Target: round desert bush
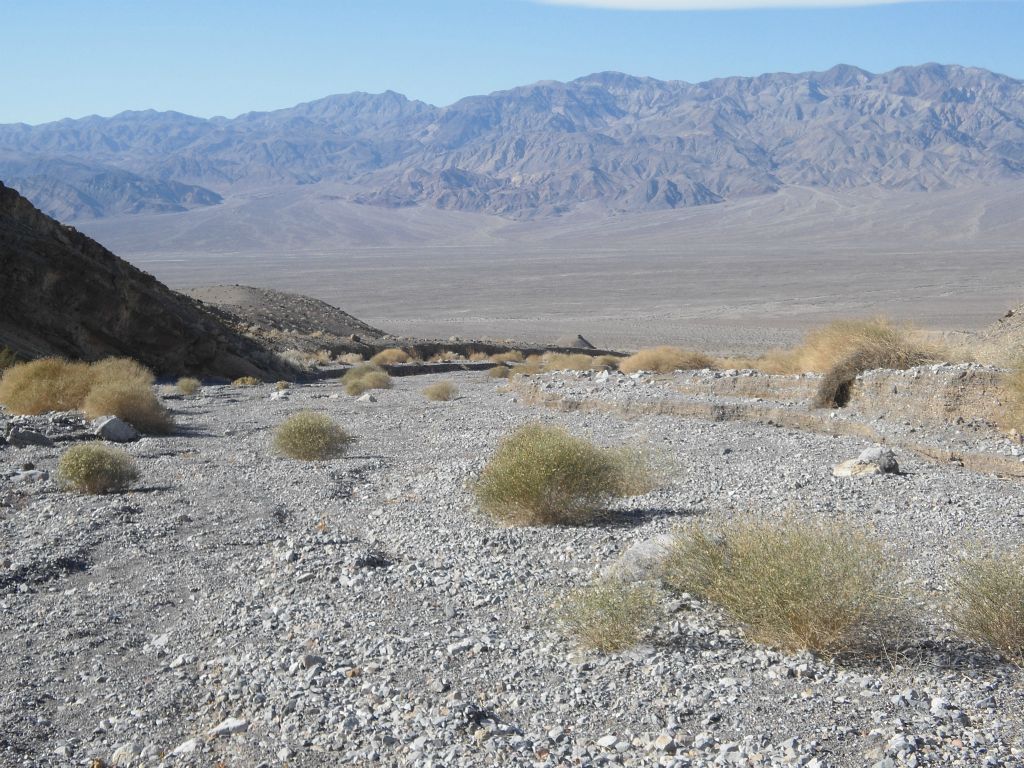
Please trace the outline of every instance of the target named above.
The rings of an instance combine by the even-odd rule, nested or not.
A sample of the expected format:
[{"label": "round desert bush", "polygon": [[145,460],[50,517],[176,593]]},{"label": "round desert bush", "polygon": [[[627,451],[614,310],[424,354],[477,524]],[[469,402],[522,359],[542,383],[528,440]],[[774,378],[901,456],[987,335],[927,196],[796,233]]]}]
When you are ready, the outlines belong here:
[{"label": "round desert bush", "polygon": [[892,626],[894,599],[890,589],[894,581],[885,547],[871,536],[839,524],[786,520],[781,522],[737,521],[710,535],[698,527],[678,532],[665,559],[663,577],[671,587],[720,604],[729,615],[744,626],[750,639],[787,651],[807,650],[828,656],[859,649],[882,640],[880,633]]},{"label": "round desert bush", "polygon": [[595,367],[595,357],[580,353],[569,354],[563,353],[549,353],[544,356],[542,365],[545,371],[576,371],[589,370]]},{"label": "round desert bush", "polygon": [[1024,547],[1018,550],[965,558],[960,564],[955,575],[952,592],[954,597],[949,616],[959,630],[967,636],[1002,653],[1016,665],[1024,667]]},{"label": "round desert bush", "polygon": [[669,346],[662,346],[654,348],[643,349],[633,355],[619,361],[619,370],[625,373],[634,373],[640,371],[647,371],[664,373],[679,370],[694,370],[714,367],[714,361],[708,356],[698,351],[686,350]]},{"label": "round desert bush", "polygon": [[524,356],[522,352],[517,350],[512,350],[504,353],[498,353],[491,355],[489,359],[493,362],[498,363],[518,363],[524,361]]},{"label": "round desert bush", "polygon": [[449,381],[441,381],[430,385],[423,389],[423,394],[428,400],[435,401],[449,401],[458,396],[458,389],[455,384]]},{"label": "round desert bush", "polygon": [[151,386],[137,381],[99,383],[92,387],[82,405],[82,409],[88,418],[93,419],[108,415],[114,415],[129,423],[141,432],[156,434],[165,434],[172,430],[173,422],[169,413],[161,404]]},{"label": "round desert bush", "polygon": [[308,411],[302,411],[291,416],[276,429],[274,437],[274,446],[281,453],[292,458],[309,461],[325,460],[337,457],[344,453],[353,438],[325,414]]},{"label": "round desert bush", "polygon": [[155,378],[151,370],[145,366],[130,358],[124,357],[120,358],[108,358],[92,363],[90,367],[93,385],[111,383],[119,383],[132,382],[151,387],[154,383]]},{"label": "round desert bush", "polygon": [[98,444],[80,444],[70,448],[63,454],[58,463],[57,476],[58,481],[63,488],[89,494],[98,494],[126,490],[139,476],[134,460],[124,451]]},{"label": "round desert bush", "polygon": [[391,385],[391,378],[386,372],[378,366],[373,364],[362,364],[352,368],[342,377],[342,384],[349,395],[358,396],[371,389],[389,389]]},{"label": "round desert bush", "polygon": [[239,387],[249,387],[261,385],[262,381],[258,378],[251,376],[244,376],[235,379],[232,383],[232,386]]},{"label": "round desert bush", "polygon": [[487,377],[494,379],[506,379],[510,377],[511,373],[510,368],[505,365],[498,365],[487,370]]},{"label": "round desert bush", "polygon": [[32,415],[55,411],[66,411],[78,409],[92,385],[92,373],[88,364],[81,362],[71,362],[64,359],[51,357],[14,365],[4,371],[0,383],[0,401],[11,413]]},{"label": "round desert bush", "polygon": [[558,607],[558,615],[564,627],[582,646],[602,651],[619,651],[636,645],[649,630],[656,618],[659,610],[659,595],[657,589],[649,583],[629,583],[613,578],[607,578],[571,593]]},{"label": "round desert bush", "polygon": [[201,383],[198,379],[190,377],[183,377],[178,379],[176,386],[178,390],[182,395],[191,396],[200,391],[201,387]]},{"label": "round desert bush", "polygon": [[410,355],[403,350],[398,348],[391,348],[380,351],[370,359],[370,363],[378,366],[405,363],[410,361]]},{"label": "round desert bush", "polygon": [[503,441],[485,467],[476,486],[476,496],[482,510],[501,521],[519,525],[585,524],[602,515],[609,500],[614,497],[636,494],[645,484],[647,468],[635,452],[599,448],[556,427],[533,424],[520,427]]},{"label": "round desert bush", "polygon": [[275,385],[275,389],[278,391],[282,391],[290,389],[290,382],[283,380],[278,380]]}]

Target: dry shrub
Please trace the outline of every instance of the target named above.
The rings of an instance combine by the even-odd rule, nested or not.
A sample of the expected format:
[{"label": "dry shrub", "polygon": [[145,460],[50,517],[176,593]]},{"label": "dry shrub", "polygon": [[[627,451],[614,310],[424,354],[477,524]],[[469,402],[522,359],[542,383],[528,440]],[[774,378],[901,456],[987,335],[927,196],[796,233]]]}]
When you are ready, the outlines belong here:
[{"label": "dry shrub", "polygon": [[1007,411],[1005,417],[1006,426],[1024,433],[1024,361],[1021,361],[1008,373],[1003,376],[1003,388],[1005,392],[1005,398],[1007,405]]},{"label": "dry shrub", "polygon": [[498,365],[487,370],[487,377],[494,379],[506,379],[510,377],[512,371],[505,365]]},{"label": "dry shrub", "polygon": [[512,350],[507,352],[492,354],[489,359],[493,362],[498,364],[505,363],[518,363],[524,361],[524,357],[522,352],[517,350]]},{"label": "dry shrub", "polygon": [[488,360],[488,354],[484,352],[480,351],[474,351],[469,354],[468,360],[471,362],[480,362]]},{"label": "dry shrub", "polygon": [[93,385],[101,384],[129,382],[151,387],[155,381],[153,373],[146,367],[131,358],[107,358],[90,364],[90,370]]},{"label": "dry shrub", "polygon": [[[840,407],[848,403],[850,387],[858,375],[868,370],[883,369],[904,370],[911,367],[936,362],[943,357],[941,349],[922,341],[904,329],[893,327],[883,320],[866,321],[838,321],[809,335],[803,359],[809,365],[831,360],[812,403],[815,408]],[[843,332],[848,340],[844,346]]]},{"label": "dry shrub", "polygon": [[125,490],[140,476],[134,461],[126,452],[108,446],[96,444],[80,444],[71,447],[60,457],[57,472],[58,483],[65,489],[90,494],[97,494]]},{"label": "dry shrub", "polygon": [[429,358],[428,362],[437,363],[459,361],[464,360],[463,356],[455,352],[448,350],[435,354]]},{"label": "dry shrub", "polygon": [[514,375],[529,376],[538,374],[543,372],[544,368],[542,364],[538,362],[533,362],[528,360],[525,362],[514,366],[511,372]]},{"label": "dry shrub", "polygon": [[369,363],[379,366],[406,363],[412,359],[409,354],[400,348],[391,348],[380,351],[370,359]]},{"label": "dry shrub", "polygon": [[544,356],[543,363],[543,369],[546,371],[576,371],[589,370],[595,367],[594,357],[592,356],[580,353],[569,354],[563,353],[549,353]]},{"label": "dry shrub", "polygon": [[447,381],[441,381],[430,385],[423,389],[423,393],[429,401],[450,401],[458,396],[458,388],[453,382]]},{"label": "dry shrub", "polygon": [[343,455],[353,438],[325,414],[308,411],[301,411],[291,416],[276,429],[274,436],[274,446],[277,451],[291,458],[308,461],[326,460]]},{"label": "dry shrub", "polygon": [[636,645],[656,620],[659,610],[660,597],[657,589],[649,583],[629,583],[613,578],[606,578],[571,593],[558,607],[558,615],[564,627],[582,646],[606,652],[619,651]]},{"label": "dry shrub", "polygon": [[0,381],[0,401],[11,413],[33,415],[54,411],[66,411],[78,409],[92,386],[92,376],[89,364],[82,362],[73,362],[60,358],[44,358],[29,362],[17,364],[5,370]]},{"label": "dry shrub", "polygon": [[996,650],[1018,666],[1024,667],[1024,547],[1015,551],[965,558],[957,570],[953,586],[954,603],[951,607],[951,618],[960,631],[967,636]]},{"label": "dry shrub", "polygon": [[275,385],[275,389],[278,391],[283,391],[289,389],[291,386],[290,382],[283,380],[278,380]]},{"label": "dry shrub", "polygon": [[476,496],[482,510],[498,520],[519,525],[587,524],[604,515],[608,501],[614,497],[634,495],[648,486],[647,469],[642,457],[627,449],[606,449],[595,446],[556,427],[531,423],[520,428],[504,439],[484,469],[476,486]]},{"label": "dry shrub", "polygon": [[183,377],[178,379],[176,386],[179,393],[185,396],[192,396],[199,392],[201,388],[201,383],[198,379],[191,377]]},{"label": "dry shrub", "polygon": [[156,434],[165,434],[171,430],[173,423],[169,413],[161,404],[151,386],[135,381],[104,382],[93,386],[82,404],[82,409],[88,418],[93,419],[108,415],[114,415],[129,423],[141,432]]},{"label": "dry shrub", "polygon": [[232,383],[232,386],[239,387],[248,387],[257,386],[263,383],[260,379],[252,376],[244,376],[235,379]]},{"label": "dry shrub", "polygon": [[356,353],[346,353],[341,355],[337,359],[338,362],[349,365],[357,365],[363,363],[364,361],[363,355]]},{"label": "dry shrub", "polygon": [[882,544],[866,534],[844,526],[788,519],[782,522],[736,521],[712,535],[697,527],[679,532],[664,562],[664,578],[671,587],[713,601],[745,627],[751,639],[787,651],[808,650],[831,657],[841,653],[866,649],[892,621],[891,567]]},{"label": "dry shrub", "polygon": [[625,358],[615,355],[600,355],[592,358],[594,368],[608,368],[617,369],[621,361],[625,359]]},{"label": "dry shrub", "polygon": [[698,351],[686,350],[669,346],[662,346],[640,350],[635,354],[619,361],[619,370],[625,373],[634,373],[640,371],[647,371],[663,373],[679,370],[689,370],[709,368],[714,367],[714,361],[708,356]]},{"label": "dry shrub", "polygon": [[346,392],[353,396],[358,396],[371,389],[389,389],[392,384],[390,376],[377,365],[371,363],[356,366],[347,371],[342,380],[342,384]]}]

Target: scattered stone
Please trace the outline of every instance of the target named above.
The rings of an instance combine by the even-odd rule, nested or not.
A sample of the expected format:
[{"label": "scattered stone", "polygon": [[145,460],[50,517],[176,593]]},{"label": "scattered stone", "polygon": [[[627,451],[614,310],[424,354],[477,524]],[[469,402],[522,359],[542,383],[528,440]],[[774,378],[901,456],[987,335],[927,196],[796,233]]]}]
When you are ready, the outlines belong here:
[{"label": "scattered stone", "polygon": [[224,720],[216,726],[207,732],[212,737],[217,737],[226,736],[245,731],[248,729],[249,724],[247,720],[230,717]]},{"label": "scattered stone", "polygon": [[53,441],[43,433],[33,429],[13,425],[10,429],[6,437],[8,443],[12,446],[20,448],[32,446],[53,447]]},{"label": "scattered stone", "polygon": [[892,450],[882,446],[875,446],[865,450],[855,459],[847,460],[834,466],[832,474],[837,477],[857,477],[882,474],[894,474],[899,472],[899,466]]},{"label": "scattered stone", "polygon": [[92,423],[93,433],[108,442],[123,443],[131,442],[139,439],[140,434],[134,427],[116,416],[97,417]]},{"label": "scattered stone", "polygon": [[373,394],[366,392],[357,398],[356,402],[371,403],[377,402],[377,398]]}]

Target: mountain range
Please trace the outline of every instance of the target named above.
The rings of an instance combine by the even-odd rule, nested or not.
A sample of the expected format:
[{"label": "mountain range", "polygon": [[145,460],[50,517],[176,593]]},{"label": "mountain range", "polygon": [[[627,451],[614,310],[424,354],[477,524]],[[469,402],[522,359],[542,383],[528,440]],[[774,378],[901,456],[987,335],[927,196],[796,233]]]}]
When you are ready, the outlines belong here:
[{"label": "mountain range", "polygon": [[276,111],[206,119],[173,112],[125,112],[109,118],[95,116],[38,125],[0,124],[0,178],[49,214],[68,220],[185,210],[219,204],[236,194],[329,182],[331,192],[350,202],[389,208],[424,206],[521,218],[549,216],[583,208],[610,212],[664,210],[769,194],[794,186],[846,189],[872,187],[903,190],[951,189],[970,183],[1024,179],[1024,82],[981,69],[930,64],[875,74],[844,64],[823,72],[724,78],[696,84],[605,72],[566,82],[546,81],[436,107],[395,93],[338,95]]}]

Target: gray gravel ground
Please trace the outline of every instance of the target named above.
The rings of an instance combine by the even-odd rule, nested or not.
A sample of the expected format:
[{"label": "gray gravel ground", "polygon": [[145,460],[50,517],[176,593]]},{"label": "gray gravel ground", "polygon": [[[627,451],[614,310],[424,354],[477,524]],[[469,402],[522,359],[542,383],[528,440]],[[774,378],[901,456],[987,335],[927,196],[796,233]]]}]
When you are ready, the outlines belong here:
[{"label": "gray gravel ground", "polygon": [[[1024,673],[955,638],[939,610],[952,566],[963,548],[1024,542],[1024,485],[899,454],[904,474],[856,479],[832,478],[831,465],[859,454],[865,442],[748,423],[718,424],[660,416],[626,420],[612,413],[562,413],[527,405],[479,373],[453,374],[462,396],[451,402],[429,403],[419,391],[438,376],[400,379],[374,403],[355,402],[335,382],[293,388],[283,400],[270,400],[271,388],[209,387],[196,398],[168,400],[179,425],[177,434],[130,444],[143,478],[125,494],[89,497],[60,492],[51,476],[61,451],[85,432],[72,414],[18,420],[58,438],[56,447],[0,448],[0,764],[7,766],[125,765],[722,766],[1024,766]],[[906,616],[908,646],[890,658],[832,663],[753,646],[711,606],[666,595],[661,618],[644,646],[618,655],[581,651],[560,633],[549,607],[566,590],[589,581],[626,549],[694,518],[718,521],[743,514],[815,514],[871,526],[891,545],[915,599]],[[505,433],[530,419],[561,424],[602,444],[642,443],[667,470],[664,488],[620,503],[607,523],[586,528],[508,529],[477,512],[468,484]],[[349,456],[321,464],[277,458],[269,446],[273,426],[303,407],[328,413],[359,438]],[[51,477],[15,474],[28,462]],[[616,376],[605,387],[633,386]]]}]

